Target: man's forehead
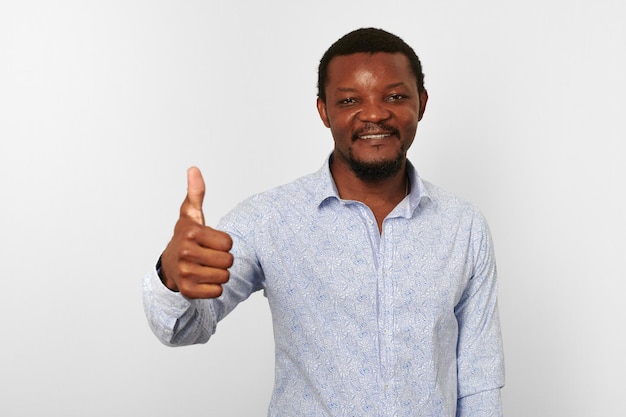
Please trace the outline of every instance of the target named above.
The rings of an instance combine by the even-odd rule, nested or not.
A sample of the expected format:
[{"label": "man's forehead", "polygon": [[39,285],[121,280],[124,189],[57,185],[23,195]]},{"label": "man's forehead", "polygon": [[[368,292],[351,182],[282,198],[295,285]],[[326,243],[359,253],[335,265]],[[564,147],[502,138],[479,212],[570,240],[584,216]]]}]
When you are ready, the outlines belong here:
[{"label": "man's forehead", "polygon": [[399,52],[390,52],[378,51],[376,52],[356,52],[348,54],[342,54],[334,56],[329,62],[329,65],[336,61],[357,59],[378,58],[382,58],[393,59],[397,57],[403,57],[408,60],[408,59],[403,53]]},{"label": "man's forehead", "polygon": [[354,71],[358,71],[357,77],[363,79],[363,81],[377,77],[382,73],[404,73],[406,70],[406,75],[410,75],[413,78],[415,78],[408,59],[403,53],[390,53],[386,52],[366,53],[360,52],[358,53],[343,55],[339,55],[335,57],[329,62],[328,69],[328,77],[329,81],[333,79],[333,74],[337,75]]}]

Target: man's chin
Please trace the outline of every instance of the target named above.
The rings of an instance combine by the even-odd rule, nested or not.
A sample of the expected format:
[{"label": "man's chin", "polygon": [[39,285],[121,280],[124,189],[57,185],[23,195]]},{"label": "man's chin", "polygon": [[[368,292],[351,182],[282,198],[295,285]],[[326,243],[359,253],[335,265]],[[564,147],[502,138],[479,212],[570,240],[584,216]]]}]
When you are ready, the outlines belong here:
[{"label": "man's chin", "polygon": [[404,158],[404,154],[399,154],[395,159],[374,161],[361,161],[351,157],[349,161],[351,169],[360,180],[367,181],[381,181],[392,177],[398,173],[403,166]]}]

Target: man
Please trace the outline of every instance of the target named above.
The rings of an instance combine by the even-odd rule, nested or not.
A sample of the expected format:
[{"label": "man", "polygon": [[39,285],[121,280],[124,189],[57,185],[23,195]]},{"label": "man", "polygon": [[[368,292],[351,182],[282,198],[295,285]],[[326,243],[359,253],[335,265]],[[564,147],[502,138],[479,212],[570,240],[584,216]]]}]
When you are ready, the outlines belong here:
[{"label": "man", "polygon": [[420,62],[412,48],[394,34],[373,28],[354,30],[333,44],[320,61],[317,110],[334,138],[334,150],[318,172],[244,201],[220,222],[217,230],[205,226],[202,209],[205,186],[198,168],[188,170],[188,190],[172,239],[164,251],[155,272],[144,279],[144,306],[153,331],[165,345],[182,345],[206,342],[215,330],[217,322],[255,291],[264,290],[272,312],[276,351],[275,385],[269,408],[269,416],[501,416],[500,389],[504,383],[502,350],[496,298],[496,270],[491,241],[485,220],[475,208],[421,179],[406,157],[428,101]]}]

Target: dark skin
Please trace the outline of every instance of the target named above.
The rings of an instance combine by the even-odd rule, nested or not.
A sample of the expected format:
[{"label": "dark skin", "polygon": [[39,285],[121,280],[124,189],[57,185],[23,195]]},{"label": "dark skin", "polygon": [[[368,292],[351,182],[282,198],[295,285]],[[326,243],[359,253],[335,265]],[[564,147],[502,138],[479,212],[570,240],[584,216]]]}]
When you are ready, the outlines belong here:
[{"label": "dark skin", "polygon": [[[326,88],[326,103],[318,99],[317,106],[320,116],[326,127],[330,128],[335,143],[333,164],[331,170],[341,198],[359,201],[365,204],[372,210],[381,232],[383,220],[405,196],[407,191],[406,168],[406,154],[414,139],[419,121],[423,116],[428,97],[426,91],[418,92],[417,81],[410,68],[408,59],[403,54],[375,53],[359,53],[332,58],[328,68],[328,82]],[[400,154],[402,161],[399,171],[390,177],[374,181],[361,180],[353,171],[349,162],[350,157],[363,162],[372,163],[396,159]]]},{"label": "dark skin", "polygon": [[162,255],[161,262],[161,275],[163,283],[172,291],[178,291],[189,298],[215,298],[220,296],[222,292],[222,285],[228,281],[229,275],[228,268],[233,264],[233,256],[229,252],[232,246],[232,239],[227,233],[219,231],[205,225],[202,208],[205,191],[205,184],[199,168],[191,167],[187,172],[188,182],[187,195],[180,209],[180,215],[175,227],[173,236]]},{"label": "dark skin", "polygon": [[[331,171],[341,198],[363,202],[372,210],[381,232],[384,219],[406,195],[406,154],[414,139],[418,123],[424,113],[428,97],[426,91],[418,92],[417,82],[404,55],[383,53],[370,54],[359,53],[332,58],[328,68],[328,82],[325,88],[327,102],[317,101],[317,108],[324,125],[330,129],[335,143]],[[193,167],[188,170],[188,188],[172,238],[163,253],[161,275],[163,282],[170,290],[179,292],[189,298],[215,298],[221,295],[223,286],[229,279],[229,268],[233,262],[231,237],[227,233],[205,226],[202,208],[205,191],[205,184],[199,168]],[[349,159],[373,163],[395,159],[401,157],[400,170],[387,177],[375,180],[363,180],[353,172]]]}]

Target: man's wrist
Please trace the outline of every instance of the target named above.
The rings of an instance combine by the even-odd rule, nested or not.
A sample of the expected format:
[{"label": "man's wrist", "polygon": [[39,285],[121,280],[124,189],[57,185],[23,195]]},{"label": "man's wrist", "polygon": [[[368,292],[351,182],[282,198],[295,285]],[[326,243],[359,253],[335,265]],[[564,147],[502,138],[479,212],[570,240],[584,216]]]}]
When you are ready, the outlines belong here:
[{"label": "man's wrist", "polygon": [[157,275],[159,278],[162,284],[167,287],[167,280],[163,271],[162,266],[162,255],[160,255],[158,260],[155,266]]}]

